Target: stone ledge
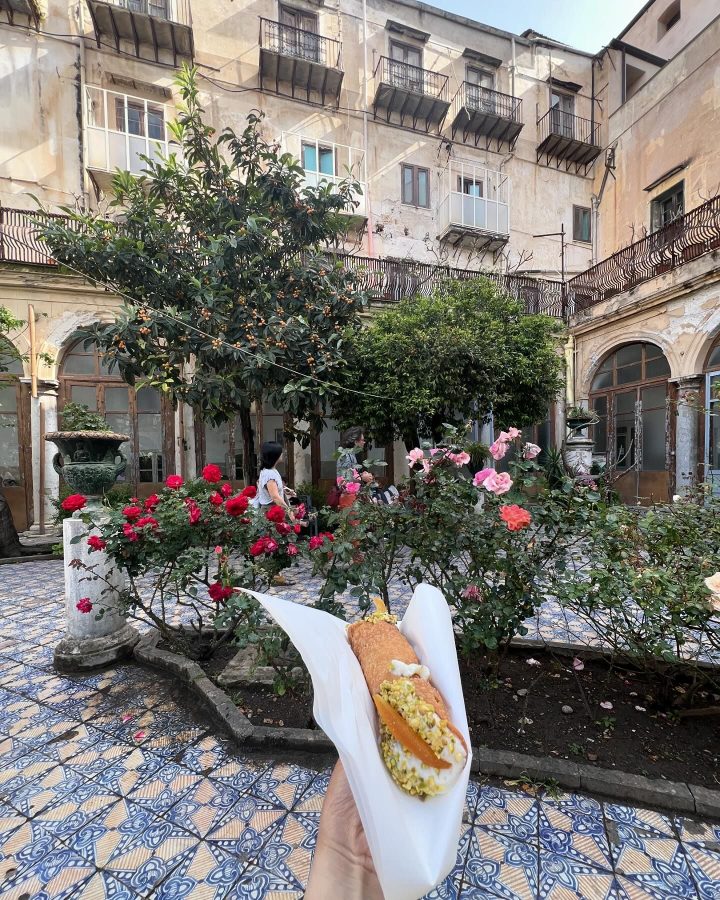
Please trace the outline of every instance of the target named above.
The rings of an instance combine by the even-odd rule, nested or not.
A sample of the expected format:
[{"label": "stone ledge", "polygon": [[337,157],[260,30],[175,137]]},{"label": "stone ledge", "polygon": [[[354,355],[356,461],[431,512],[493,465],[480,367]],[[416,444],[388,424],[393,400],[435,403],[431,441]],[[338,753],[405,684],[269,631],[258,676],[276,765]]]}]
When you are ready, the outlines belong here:
[{"label": "stone ledge", "polygon": [[[609,798],[655,806],[672,811],[720,818],[720,792],[693,785],[650,778],[547,757],[536,757],[514,752],[473,747],[472,773],[515,779],[525,777],[534,781],[554,781],[559,787],[571,790],[580,789]],[[321,729],[257,726],[241,714],[231,699],[205,675],[199,665],[171,652],[158,650],[159,632],[153,630],[142,636],[135,648],[135,657],[140,663],[180,676],[222,729],[243,746],[262,749],[297,750],[313,753],[326,753],[335,749],[333,743]]]}]

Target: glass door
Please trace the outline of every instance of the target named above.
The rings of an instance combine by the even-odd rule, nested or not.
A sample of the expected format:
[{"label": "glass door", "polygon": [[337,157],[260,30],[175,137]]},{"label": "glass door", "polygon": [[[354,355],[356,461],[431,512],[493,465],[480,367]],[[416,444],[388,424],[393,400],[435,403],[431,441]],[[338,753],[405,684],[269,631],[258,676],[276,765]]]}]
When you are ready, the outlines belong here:
[{"label": "glass door", "polygon": [[706,478],[711,483],[713,494],[720,495],[720,370],[706,374],[706,407],[705,418]]},{"label": "glass door", "polygon": [[553,132],[568,138],[573,138],[574,134],[574,99],[573,95],[553,91],[551,94],[551,103]]}]

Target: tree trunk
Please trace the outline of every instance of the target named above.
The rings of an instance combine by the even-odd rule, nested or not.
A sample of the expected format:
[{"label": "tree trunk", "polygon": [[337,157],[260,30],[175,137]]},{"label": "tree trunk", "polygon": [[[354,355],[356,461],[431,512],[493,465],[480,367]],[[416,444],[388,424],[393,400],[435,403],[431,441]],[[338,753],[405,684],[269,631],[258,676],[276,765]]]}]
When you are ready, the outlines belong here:
[{"label": "tree trunk", "polygon": [[257,475],[257,465],[254,446],[253,433],[250,408],[243,405],[239,412],[239,416],[242,436],[243,456],[243,476],[246,486],[251,485],[256,483]]},{"label": "tree trunk", "polygon": [[17,531],[15,527],[9,504],[4,495],[0,492],[0,557],[6,558],[18,556],[22,555],[26,552],[20,543]]}]

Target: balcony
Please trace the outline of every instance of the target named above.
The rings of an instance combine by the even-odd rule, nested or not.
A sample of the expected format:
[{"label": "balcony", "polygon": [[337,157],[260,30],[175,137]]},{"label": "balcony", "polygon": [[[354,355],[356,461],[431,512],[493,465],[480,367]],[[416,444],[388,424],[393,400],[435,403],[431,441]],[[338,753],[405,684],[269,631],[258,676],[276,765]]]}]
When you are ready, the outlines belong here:
[{"label": "balcony", "polygon": [[98,46],[104,41],[112,41],[119,53],[122,40],[131,43],[134,47],[136,56],[142,59],[141,50],[144,46],[152,48],[155,61],[159,63],[161,51],[172,53],[173,63],[177,67],[179,59],[193,59],[194,51],[190,6],[190,0],[87,0]]},{"label": "balcony", "polygon": [[428,132],[434,127],[440,131],[450,105],[448,98],[448,76],[433,72],[402,62],[381,56],[374,74],[377,87],[373,105],[373,112],[376,118],[379,112],[384,113],[389,123],[394,113],[402,126],[407,122],[412,122],[412,128],[417,128],[419,123],[423,123],[424,130]]},{"label": "balcony", "polygon": [[453,99],[451,114],[453,140],[459,132],[465,144],[472,140],[477,148],[484,138],[485,149],[489,150],[494,140],[498,151],[503,143],[507,144],[509,149],[513,149],[523,126],[521,113],[522,101],[509,95],[464,81]]},{"label": "balcony", "polygon": [[167,155],[169,150],[166,124],[169,112],[164,104],[122,94],[91,86],[86,86],[85,108],[86,164],[99,187],[105,189],[109,186],[113,173],[119,169],[141,176],[147,165],[141,157],[145,156],[152,159]]},{"label": "balcony", "polygon": [[14,21],[15,15],[19,14],[28,18],[38,27],[42,13],[36,0],[0,0],[0,10],[4,10],[9,24],[14,25]]},{"label": "balcony", "polygon": [[654,278],[665,274],[710,252],[720,250],[720,197],[716,197],[649,235],[621,250],[570,280],[567,286],[570,312],[581,312]]},{"label": "balcony", "polygon": [[275,21],[260,18],[260,74],[261,90],[270,89],[282,94],[281,86],[289,85],[291,97],[296,98],[299,91],[309,103],[315,94],[325,104],[328,97],[338,103],[344,73],[341,66],[341,45],[339,41]]},{"label": "balcony", "polygon": [[563,164],[567,172],[573,167],[577,175],[582,170],[585,175],[602,150],[599,144],[599,126],[590,120],[580,117],[554,107],[538,120],[539,142],[537,149],[537,161],[549,166],[552,160],[558,169]]},{"label": "balcony", "polygon": [[303,182],[306,187],[316,188],[322,185],[329,185],[336,188],[344,180],[351,178],[358,182],[362,193],[354,195],[356,204],[347,208],[345,213],[354,225],[360,225],[367,220],[366,190],[367,186],[363,179],[364,169],[364,150],[294,133],[284,132],[282,138],[283,149],[298,160],[303,170]]},{"label": "balcony", "polygon": [[510,232],[509,213],[510,179],[507,175],[468,163],[459,162],[449,166],[447,176],[447,192],[440,204],[438,212],[439,240],[455,244],[472,243],[476,249],[497,250],[508,241]]}]

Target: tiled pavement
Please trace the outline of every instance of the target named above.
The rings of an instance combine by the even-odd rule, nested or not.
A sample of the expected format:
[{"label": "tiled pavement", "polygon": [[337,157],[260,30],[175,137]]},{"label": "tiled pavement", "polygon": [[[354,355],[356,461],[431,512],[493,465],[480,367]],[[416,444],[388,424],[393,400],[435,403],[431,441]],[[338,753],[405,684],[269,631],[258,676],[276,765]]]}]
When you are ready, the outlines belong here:
[{"label": "tiled pavement", "polygon": [[[52,651],[62,632],[62,569],[58,562],[0,566],[0,897],[4,900],[84,900],[148,898],[206,900],[241,898],[260,900],[303,897],[328,774],[291,763],[246,758],[211,730],[164,678],[128,664],[82,678],[61,676],[52,669]],[[720,900],[720,825],[597,801],[580,795],[536,796],[508,787],[471,783],[454,872],[428,896],[439,898],[612,898],[618,900],[693,898]]]}]

